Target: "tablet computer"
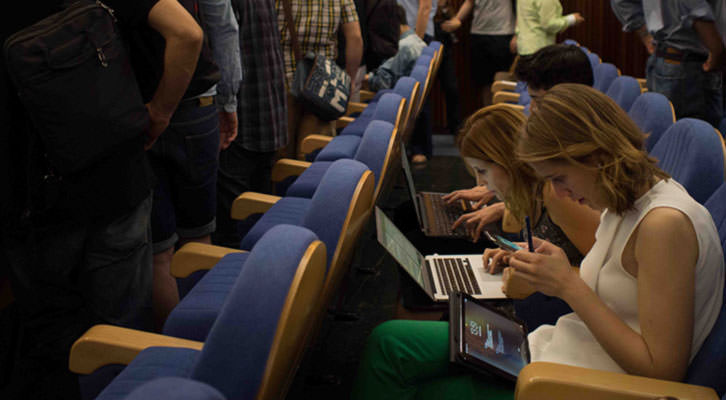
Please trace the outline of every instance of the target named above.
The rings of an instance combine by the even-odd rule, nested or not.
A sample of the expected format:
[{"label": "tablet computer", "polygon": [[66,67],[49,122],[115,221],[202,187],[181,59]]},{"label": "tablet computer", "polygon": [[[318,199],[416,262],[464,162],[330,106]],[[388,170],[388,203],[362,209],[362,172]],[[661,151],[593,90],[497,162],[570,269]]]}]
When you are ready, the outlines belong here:
[{"label": "tablet computer", "polygon": [[487,305],[462,292],[455,292],[450,295],[450,361],[473,369],[482,372],[499,376],[515,383],[520,370],[530,362],[530,357],[527,339],[527,330],[523,322],[512,319],[493,307]]}]

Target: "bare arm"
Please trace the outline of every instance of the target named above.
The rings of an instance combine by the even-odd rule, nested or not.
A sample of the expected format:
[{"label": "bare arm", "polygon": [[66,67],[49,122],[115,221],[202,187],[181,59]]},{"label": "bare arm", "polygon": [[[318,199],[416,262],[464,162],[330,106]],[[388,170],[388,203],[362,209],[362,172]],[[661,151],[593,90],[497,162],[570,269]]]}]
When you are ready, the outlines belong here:
[{"label": "bare arm", "polygon": [[195,70],[200,51],[203,38],[202,30],[191,15],[176,0],[161,0],[152,8],[148,16],[148,24],[163,36],[166,43],[164,55],[164,71],[156,91],[147,106],[151,121],[147,148],[151,146],[156,139],[165,129],[180,100],[185,92]]},{"label": "bare arm", "polygon": [[704,71],[715,71],[719,69],[723,66],[725,57],[724,52],[724,45],[713,21],[699,20],[698,19],[693,21],[693,28],[697,33],[701,41],[709,51],[709,55],[707,60],[703,65]]},{"label": "bare arm", "polygon": [[419,0],[419,5],[416,22],[415,31],[418,36],[423,39],[426,32],[428,22],[430,13],[432,8],[432,0]]},{"label": "bare arm", "polygon": [[357,21],[342,24],[342,31],[344,35],[346,43],[345,42],[346,48],[345,47],[346,56],[346,71],[352,80],[355,79],[356,74],[359,67],[362,56],[363,42],[359,22]]},{"label": "bare arm", "polygon": [[521,276],[543,293],[557,296],[565,300],[585,323],[598,341],[618,365],[630,374],[669,380],[681,380],[685,375],[690,353],[694,315],[694,271],[698,253],[698,246],[695,231],[689,219],[678,211],[670,208],[657,208],[648,213],[633,234],[633,263],[637,272],[638,298],[638,311],[641,333],[634,331],[618,317],[576,273],[572,272],[561,249],[546,242],[540,241],[535,254],[519,251],[512,256],[509,264],[516,269],[516,274]]},{"label": "bare arm", "polygon": [[458,11],[456,15],[450,19],[441,24],[442,29],[448,32],[452,32],[460,28],[463,20],[468,17],[471,12],[473,8],[473,0],[465,0],[462,4]]}]

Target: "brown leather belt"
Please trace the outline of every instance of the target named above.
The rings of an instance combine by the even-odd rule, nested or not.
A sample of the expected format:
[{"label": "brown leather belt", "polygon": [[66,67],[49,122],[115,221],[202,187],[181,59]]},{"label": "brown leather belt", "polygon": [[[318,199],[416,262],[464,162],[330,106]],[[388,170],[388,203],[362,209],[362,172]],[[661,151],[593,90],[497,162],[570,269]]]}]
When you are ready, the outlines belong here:
[{"label": "brown leather belt", "polygon": [[661,47],[659,46],[656,51],[656,56],[663,58],[669,62],[678,64],[682,62],[704,62],[707,60],[707,56],[702,54],[695,53],[688,51],[684,51],[671,47],[663,46]]}]

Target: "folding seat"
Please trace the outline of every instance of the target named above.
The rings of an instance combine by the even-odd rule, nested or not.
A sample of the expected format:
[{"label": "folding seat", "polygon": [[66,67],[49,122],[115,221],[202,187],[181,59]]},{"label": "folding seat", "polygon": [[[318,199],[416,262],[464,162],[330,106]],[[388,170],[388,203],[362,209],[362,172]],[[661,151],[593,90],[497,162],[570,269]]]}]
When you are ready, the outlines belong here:
[{"label": "folding seat", "polygon": [[[370,123],[363,136],[353,158],[365,164],[373,173],[375,186],[374,199],[378,196],[385,172],[389,170],[392,158],[397,149],[397,132],[393,125],[387,122],[375,120]],[[272,175],[273,182],[279,182],[294,176],[298,176],[287,189],[284,195],[296,197],[312,198],[324,175],[334,161],[317,161],[310,163],[296,161],[292,163],[281,159],[273,168]],[[325,159],[328,147],[318,154],[318,159]]]},{"label": "folding seat", "polygon": [[612,82],[619,76],[620,76],[620,72],[616,66],[610,63],[601,63],[594,67],[593,71],[594,79],[593,87],[603,93],[606,93]]},{"label": "folding seat", "polygon": [[601,63],[601,59],[600,58],[596,53],[589,51],[590,50],[582,46],[580,47],[584,52],[585,50],[587,55],[594,72],[594,69]]},{"label": "folding seat", "polygon": [[562,43],[566,45],[574,45],[579,47],[581,45],[576,40],[570,39],[565,39]]},{"label": "folding seat", "polygon": [[[392,124],[397,131],[401,131],[405,124],[406,102],[399,94],[389,93],[382,97],[376,106],[373,115],[369,117],[360,116],[343,130],[339,135],[334,137],[322,135],[308,135],[301,144],[300,151],[314,161],[332,161],[343,158],[354,158],[363,136],[369,124],[376,120]],[[285,160],[280,162],[290,164],[301,163],[295,160]]]},{"label": "folding seat", "polygon": [[227,400],[218,390],[207,384],[186,378],[172,377],[163,377],[154,379],[143,384],[123,398],[125,400],[153,400],[164,399],[187,400]]},{"label": "folding seat", "polygon": [[127,365],[99,395],[98,399],[121,399],[146,382],[156,378],[169,377],[189,378],[211,386],[230,399],[276,399],[284,397],[310,335],[310,321],[313,317],[325,276],[325,245],[310,231],[299,226],[281,225],[269,230],[258,242],[247,258],[233,282],[205,341],[201,342],[106,325],[94,326],[75,342],[71,350],[69,363],[71,371],[80,374],[89,374],[101,367],[109,365]]},{"label": "folding seat", "polygon": [[[684,383],[647,378],[636,376],[588,369],[544,362],[535,362],[522,369],[518,378],[515,396],[516,400],[568,400],[573,399],[650,400],[668,396],[680,400],[715,400],[726,398],[726,290],[721,311],[709,335],[689,365]],[[726,255],[726,185],[722,184],[708,200],[705,206],[713,217]]]},{"label": "folding seat", "polygon": [[643,132],[648,134],[645,144],[645,149],[650,152],[665,130],[675,123],[676,119],[673,107],[670,101],[664,95],[654,92],[644,92],[638,96],[628,112],[628,114]]},{"label": "folding seat", "polygon": [[658,159],[658,166],[668,173],[685,188],[694,199],[703,204],[724,181],[725,177],[724,170],[725,166],[724,149],[722,138],[711,125],[701,119],[685,118],[677,121],[665,131],[653,148],[650,154]]},{"label": "folding seat", "polygon": [[628,112],[637,98],[641,93],[641,89],[640,85],[636,79],[630,76],[623,75],[615,78],[605,93],[619,105],[624,111]]},{"label": "folding seat", "polygon": [[[325,243],[328,269],[322,289],[318,294],[321,304],[316,318],[320,319],[323,311],[332,298],[347,268],[355,243],[372,210],[373,174],[361,162],[345,159],[336,161],[328,168],[312,198],[279,197],[262,195],[248,192],[241,195],[232,206],[232,218],[242,219],[256,212],[264,212],[263,216],[244,237],[240,247],[248,250],[268,231],[280,224],[292,224],[310,229]],[[229,290],[236,273],[234,266],[229,266],[228,258],[244,257],[233,250],[210,245],[188,244],[181,248],[172,261],[171,272],[176,277],[186,277],[199,270],[210,270],[181,301],[168,317],[163,331],[169,335],[197,340],[204,340]]]}]

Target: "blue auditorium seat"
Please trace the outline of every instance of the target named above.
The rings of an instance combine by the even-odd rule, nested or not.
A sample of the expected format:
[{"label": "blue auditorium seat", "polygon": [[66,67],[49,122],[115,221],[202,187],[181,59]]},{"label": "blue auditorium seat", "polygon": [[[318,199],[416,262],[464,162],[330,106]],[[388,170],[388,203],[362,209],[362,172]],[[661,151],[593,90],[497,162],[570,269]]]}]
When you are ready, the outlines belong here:
[{"label": "blue auditorium seat", "polygon": [[676,119],[673,108],[669,100],[664,95],[654,92],[646,92],[639,95],[628,112],[628,114],[643,132],[649,135],[645,142],[645,149],[650,152],[665,130],[675,123]]},{"label": "blue auditorium seat", "polygon": [[693,198],[702,204],[707,200],[724,181],[724,155],[721,139],[713,127],[706,122],[698,119],[686,118],[679,120],[665,131],[653,148],[650,154],[658,159],[658,164],[660,168],[667,172],[686,189]]},{"label": "blue auditorium seat", "polygon": [[593,71],[594,78],[593,87],[603,93],[606,93],[612,83],[620,74],[616,66],[610,63],[601,63],[596,65]]},{"label": "blue auditorium seat", "polygon": [[637,98],[641,93],[641,89],[640,85],[636,79],[630,76],[622,75],[615,78],[605,93],[619,105],[624,111],[628,112]]}]

